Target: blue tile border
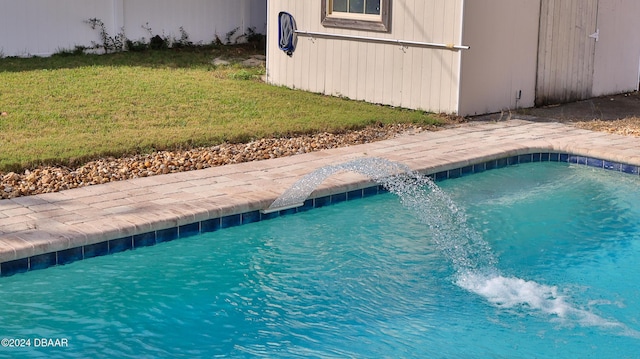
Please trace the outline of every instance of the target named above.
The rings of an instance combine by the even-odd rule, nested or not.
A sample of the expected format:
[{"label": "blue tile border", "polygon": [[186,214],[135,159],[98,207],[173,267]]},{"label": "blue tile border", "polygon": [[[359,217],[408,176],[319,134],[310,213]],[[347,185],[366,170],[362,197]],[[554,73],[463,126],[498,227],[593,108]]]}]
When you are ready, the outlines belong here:
[{"label": "blue tile border", "polygon": [[84,246],[84,258],[86,259],[109,254],[109,249],[108,242],[101,242],[96,244],[88,245]]},{"label": "blue tile border", "polygon": [[[43,269],[57,265],[62,265],[85,259],[131,250],[181,238],[217,231],[221,229],[267,220],[339,203],[368,197],[388,192],[381,184],[368,187],[306,200],[303,206],[266,214],[256,210],[248,212],[218,217],[176,227],[153,231],[55,252],[42,254],[20,259],[0,263],[0,277],[4,277],[33,270]],[[536,152],[534,153],[504,157],[448,170],[424,174],[437,181],[446,180],[520,164],[540,162],[556,162],[581,165],[640,176],[640,166],[560,152]]]}]

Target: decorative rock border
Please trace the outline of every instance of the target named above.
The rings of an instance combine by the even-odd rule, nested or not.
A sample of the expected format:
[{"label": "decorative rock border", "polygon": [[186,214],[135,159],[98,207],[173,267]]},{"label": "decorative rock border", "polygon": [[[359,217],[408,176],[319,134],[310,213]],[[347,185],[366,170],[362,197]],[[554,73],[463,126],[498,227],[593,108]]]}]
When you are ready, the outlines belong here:
[{"label": "decorative rock border", "polygon": [[12,198],[43,193],[49,193],[69,189],[135,178],[195,170],[230,164],[275,158],[310,152],[383,140],[408,132],[422,132],[424,128],[409,124],[394,124],[382,126],[370,126],[363,129],[336,134],[326,132],[313,135],[307,135],[290,138],[275,138],[263,139],[243,144],[232,144],[226,143],[221,145],[184,150],[164,151],[121,158],[110,157],[91,161],[77,168],[72,168],[61,166],[45,166],[27,170],[22,173],[0,173],[0,199]]}]

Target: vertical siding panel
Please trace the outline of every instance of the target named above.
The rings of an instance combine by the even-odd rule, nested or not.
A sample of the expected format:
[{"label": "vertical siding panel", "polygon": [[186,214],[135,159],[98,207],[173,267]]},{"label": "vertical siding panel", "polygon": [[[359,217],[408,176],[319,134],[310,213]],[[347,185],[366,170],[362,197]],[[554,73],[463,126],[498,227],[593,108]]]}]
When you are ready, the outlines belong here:
[{"label": "vertical siding panel", "polygon": [[[402,56],[403,66],[401,90],[401,103],[403,107],[412,107],[412,84],[415,76],[413,62],[414,54],[420,51],[420,48],[408,47],[402,51]],[[406,10],[405,14],[402,39],[406,39],[413,40],[416,26],[417,26],[413,13],[416,9],[415,4],[415,0],[405,0]]]},{"label": "vertical siding panel", "polygon": [[593,62],[593,46],[596,41],[587,37],[595,31],[596,23],[595,17],[597,14],[597,0],[582,3],[578,11],[586,15],[581,18],[580,25],[582,30],[578,32],[579,36],[583,39],[576,51],[578,72],[577,73],[578,78],[574,84],[572,93],[576,94],[577,98],[586,98],[590,95],[592,84],[593,70],[592,66]]},{"label": "vertical siding panel", "polygon": [[361,56],[359,52],[359,42],[351,41],[348,44],[349,52],[349,56],[346,65],[348,69],[346,75],[348,81],[347,85],[348,93],[348,98],[358,99],[357,92],[358,94],[359,66],[361,66],[359,63]]},{"label": "vertical siding panel", "polygon": [[545,11],[541,16],[541,21],[544,21],[545,27],[544,25],[546,36],[544,41],[540,41],[541,52],[544,52],[544,61],[539,61],[539,65],[545,70],[538,72],[540,73],[538,82],[539,90],[537,90],[538,94],[544,99],[548,98],[554,85],[555,74],[554,71],[555,66],[553,54],[554,54],[553,39],[557,37],[558,33],[553,21],[558,15],[556,12],[557,5],[555,0],[542,0],[544,5]]},{"label": "vertical siding panel", "polygon": [[330,72],[328,72],[328,63],[325,55],[327,51],[328,46],[326,41],[320,41],[316,40],[316,44],[318,53],[313,56],[314,60],[317,60],[317,67],[308,70],[316,77],[316,83],[315,87],[312,91],[323,93],[325,92],[326,84],[326,79],[330,76]]},{"label": "vertical siding panel", "polygon": [[390,69],[392,70],[393,74],[390,88],[392,89],[391,98],[391,105],[396,106],[402,106],[402,100],[403,96],[402,92],[403,80],[404,62],[403,60],[405,52],[397,46],[388,46],[393,49],[391,52],[391,58],[392,64]]},{"label": "vertical siding panel", "polygon": [[[585,62],[582,55],[585,49],[586,40],[578,36],[572,36],[570,40],[570,45],[568,48],[570,59],[569,58],[568,71],[569,71],[566,75],[566,82],[565,87],[569,94],[577,94],[582,85],[584,72],[583,69]],[[570,23],[575,24],[576,27],[584,29],[586,25],[581,15],[586,11],[589,11],[584,1],[579,1],[573,0],[571,11],[571,18]],[[573,63],[576,66],[569,66]]]},{"label": "vertical siding panel", "polygon": [[330,75],[333,79],[334,86],[331,90],[331,94],[339,96],[344,96],[346,91],[344,86],[346,82],[344,79],[343,68],[343,55],[347,61],[348,59],[348,55],[345,56],[347,52],[347,45],[342,41],[330,40],[326,40],[330,43],[332,43],[334,49],[333,60],[333,71]]},{"label": "vertical siding panel", "polygon": [[[333,44],[327,41],[323,41],[322,39],[316,39],[319,46],[318,48],[320,52],[316,54],[319,59],[319,65],[322,64],[322,68],[317,69],[319,78],[319,92],[324,93],[328,93],[327,90],[330,79],[333,78],[333,73],[331,69],[331,61],[328,55],[329,51],[333,49]],[[320,3],[318,2],[316,6],[313,7],[309,20],[313,29],[320,32],[324,30],[324,29],[320,23]]]},{"label": "vertical siding panel", "polygon": [[[321,39],[313,38],[306,39],[301,37],[299,41],[305,40],[310,42],[310,47],[314,50],[310,54],[310,67],[304,71],[311,79],[309,86],[311,91],[323,93],[325,90],[326,62],[326,57],[325,57],[327,42]],[[305,11],[304,14],[306,21],[304,30],[317,31],[322,31],[319,21],[320,5],[319,2],[317,6],[304,6]]]},{"label": "vertical siding panel", "polygon": [[[591,97],[593,92],[594,77],[595,55],[596,44],[595,39],[587,38],[587,46],[588,50],[584,57],[590,59],[585,67],[587,73],[583,75],[587,83],[582,86],[583,92],[581,98],[585,99]],[[591,8],[591,12],[589,20],[589,25],[587,28],[587,36],[593,33],[597,30],[598,6],[598,0],[589,1]],[[623,6],[619,8],[623,11]],[[640,15],[637,12],[636,15]]]},{"label": "vertical siding panel", "polygon": [[358,73],[357,74],[356,79],[356,89],[355,98],[359,100],[366,100],[366,84],[368,69],[368,63],[367,44],[363,42],[359,42],[357,46],[358,48],[358,55],[356,67],[354,72]]},{"label": "vertical siding panel", "polygon": [[[443,64],[441,68],[441,97],[439,105],[440,110],[446,112],[452,112],[452,101],[451,94],[454,89],[454,82],[456,78],[457,68],[454,69],[455,57],[456,52],[448,50],[440,50],[443,58]],[[455,5],[457,1],[453,0],[445,1],[444,8],[442,38],[441,42],[446,43],[454,43],[454,38],[456,21],[455,20]]]},{"label": "vertical siding panel", "polygon": [[[401,106],[403,102],[403,87],[404,77],[403,75],[405,67],[404,61],[406,54],[409,50],[399,45],[387,45],[387,47],[392,48],[392,64],[389,70],[393,73],[390,90],[391,105],[396,106]],[[404,6],[398,7],[401,11],[396,12],[394,19],[395,20],[394,25],[393,38],[398,39],[405,39],[408,25],[407,14],[409,7],[406,0],[402,2]]]},{"label": "vertical siding panel", "polygon": [[[308,37],[298,37],[298,48],[301,50],[296,52],[293,56],[299,56],[299,61],[295,61],[295,68],[293,78],[293,83],[298,85],[296,87],[301,89],[308,90],[310,89],[309,79],[310,77],[309,71],[311,60],[311,54],[315,52],[317,46],[312,43],[313,39]],[[302,2],[295,2],[295,14],[299,14],[298,16],[303,19],[302,30],[308,30],[311,23],[309,16],[309,8]]]},{"label": "vertical siding panel", "polygon": [[[432,88],[434,60],[434,49],[425,49],[423,58],[422,59],[422,67],[421,98],[426,110],[437,111],[433,105],[434,101],[433,100]],[[437,15],[434,13],[435,9],[435,0],[426,0],[424,10],[422,17],[425,21],[425,37],[424,41],[433,43],[434,39],[433,35],[434,27],[433,21],[426,21],[432,19]]]},{"label": "vertical siding panel", "polygon": [[[320,64],[320,58],[319,54],[323,53],[319,46],[324,43],[314,38],[309,38],[305,39],[300,39],[307,41],[310,49],[308,56],[309,56],[309,66],[302,71],[308,79],[308,90],[314,92],[321,92],[319,84],[322,74],[320,70],[322,67]],[[304,16],[308,21],[309,30],[317,31],[315,25],[317,21],[312,21],[313,17],[314,11],[309,5],[304,8]]]},{"label": "vertical siding panel", "polygon": [[335,58],[335,54],[336,43],[332,41],[326,40],[322,40],[326,46],[326,56],[325,54],[326,69],[325,82],[324,93],[330,95],[334,94],[335,83],[337,78],[336,73]]},{"label": "vertical siding panel", "polygon": [[413,106],[412,101],[412,86],[414,79],[415,74],[414,71],[413,59],[415,53],[420,51],[420,49],[414,47],[410,47],[406,49],[402,52],[401,50],[402,60],[402,65],[403,71],[401,75],[402,76],[401,89],[401,106],[409,108]]},{"label": "vertical siding panel", "polygon": [[[562,42],[557,43],[556,48],[560,55],[559,57],[560,63],[559,72],[556,78],[559,82],[558,86],[568,92],[568,86],[569,84],[567,80],[573,70],[568,64],[575,62],[575,55],[572,51],[572,43],[576,37],[571,36],[567,38],[565,37]],[[562,7],[559,17],[555,20],[559,27],[559,33],[567,33],[572,25],[571,20],[575,25],[575,19],[572,19],[572,15],[575,14],[575,0],[564,0],[566,1],[561,1]],[[560,39],[564,37],[560,36],[557,38]]]},{"label": "vertical siding panel", "polygon": [[[449,82],[450,82],[450,90],[448,95],[449,99],[449,103],[447,111],[449,113],[457,113],[459,110],[460,75],[461,67],[461,61],[462,51],[450,51],[451,59],[451,70]],[[455,44],[460,43],[462,36],[461,37],[462,5],[462,0],[457,0],[453,2],[450,24],[451,23],[450,33],[448,42]]]},{"label": "vertical siding panel", "polygon": [[[431,101],[434,111],[441,112],[442,82],[442,68],[444,65],[443,56],[443,52],[433,48],[432,52],[434,53],[431,71],[432,73],[431,90],[430,88],[431,96]],[[435,2],[433,16],[433,42],[443,42],[445,7],[445,0],[439,0]]]},{"label": "vertical siding panel", "polygon": [[544,73],[546,70],[546,63],[547,59],[546,44],[548,43],[547,38],[547,32],[548,28],[547,23],[548,15],[547,17],[548,5],[548,1],[544,0],[541,0],[540,8],[539,21],[538,47],[537,52],[538,62],[537,60],[536,79],[536,92],[541,92],[541,85],[544,81]]},{"label": "vertical siding panel", "polygon": [[349,90],[349,84],[350,80],[349,76],[350,68],[350,43],[347,41],[330,40],[339,43],[339,52],[336,56],[336,58],[339,63],[339,70],[337,73],[339,80],[338,79],[339,86],[336,90],[339,95],[342,96],[350,97]]},{"label": "vertical siding panel", "polygon": [[588,1],[582,1],[575,4],[572,17],[576,27],[575,34],[572,39],[575,44],[573,47],[573,76],[567,78],[568,95],[572,98],[582,98],[584,95],[583,87],[587,84],[591,76],[587,68],[592,61],[592,57],[588,55],[590,42],[588,35],[590,34],[591,12],[593,8]]},{"label": "vertical siding panel", "polygon": [[[308,59],[310,50],[308,46],[308,39],[299,36],[296,51],[293,56],[292,66],[287,71],[288,86],[296,88],[304,88],[301,82],[304,75],[303,67],[308,66]],[[297,26],[301,26],[304,31],[311,21],[305,17],[304,6],[299,2],[292,2],[290,4],[294,18],[298,18],[303,22]]]},{"label": "vertical siding panel", "polygon": [[[429,50],[421,48],[422,49],[414,49],[412,56],[412,77],[410,89],[409,103],[409,107],[426,109],[428,108],[422,98],[422,88],[423,64],[424,57],[427,56]],[[414,2],[414,8],[412,13],[413,29],[413,35],[412,40],[417,41],[425,41],[426,34],[424,16],[426,1],[422,0]]]},{"label": "vertical siding panel", "polygon": [[302,70],[303,73],[306,78],[306,89],[313,92],[317,92],[318,75],[319,75],[318,71],[313,71],[312,69],[318,69],[318,56],[312,56],[315,54],[319,53],[319,46],[318,42],[313,39],[305,39],[308,44],[309,49],[308,60],[308,66]]},{"label": "vertical siding panel", "polygon": [[393,62],[395,47],[391,46],[383,46],[385,47],[379,48],[379,50],[383,59],[383,72],[382,70],[383,84],[382,83],[383,92],[382,103],[389,104],[393,104],[393,93],[392,95],[393,88],[394,66],[393,68],[394,62]]},{"label": "vertical siding panel", "polygon": [[536,92],[544,98],[548,96],[549,92],[551,75],[551,61],[552,57],[551,40],[553,37],[553,24],[552,22],[554,10],[554,0],[542,0],[541,15],[540,14],[541,27],[545,36],[541,35],[539,40],[538,65],[538,81],[537,79],[538,88]]},{"label": "vertical siding panel", "polygon": [[557,25],[562,13],[562,8],[565,0],[556,0],[554,6],[554,15],[551,20],[553,23],[553,34],[551,42],[552,54],[559,54],[556,56],[552,56],[551,71],[549,92],[556,88],[561,88],[560,72],[562,69],[562,60],[567,57],[561,53],[561,49],[565,49],[566,45],[565,41],[560,41],[560,26]]},{"label": "vertical siding panel", "polygon": [[[325,39],[300,37],[298,41],[306,41],[314,51],[309,53],[310,59],[309,68],[302,69],[306,76],[315,79],[310,82],[310,90],[316,92],[323,93],[327,93],[326,84],[326,79],[333,76],[332,70],[328,67],[331,62],[326,54],[328,48],[333,49],[332,41]],[[305,22],[303,30],[322,32],[324,30],[319,22],[320,16],[320,1],[313,1],[313,5],[310,6],[304,2],[294,0],[301,8],[302,12],[304,9]]]},{"label": "vertical siding panel", "polygon": [[373,87],[374,94],[373,101],[376,103],[385,103],[385,76],[386,78],[385,69],[385,58],[384,54],[380,54],[380,52],[377,46],[373,44],[369,44],[369,50],[375,54],[374,59],[374,69],[372,74],[374,86]]},{"label": "vertical siding panel", "polygon": [[365,64],[365,72],[363,82],[364,90],[363,99],[376,103],[380,103],[376,101],[375,78],[377,77],[376,68],[376,55],[375,48],[374,44],[368,43],[364,43],[365,48],[364,52],[366,57]]}]

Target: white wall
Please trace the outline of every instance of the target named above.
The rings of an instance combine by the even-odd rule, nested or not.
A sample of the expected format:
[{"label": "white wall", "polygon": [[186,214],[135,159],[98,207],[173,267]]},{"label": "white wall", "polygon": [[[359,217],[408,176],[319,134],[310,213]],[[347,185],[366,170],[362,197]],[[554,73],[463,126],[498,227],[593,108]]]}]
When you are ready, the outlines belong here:
[{"label": "white wall", "polygon": [[[533,107],[535,98],[540,0],[465,0],[463,42],[472,48],[462,53],[460,115],[469,115],[499,112],[507,109]],[[520,93],[520,99],[516,98]]]},{"label": "white wall", "polygon": [[98,40],[97,35],[84,21],[90,18],[102,16],[106,24],[112,16],[112,6],[111,1],[99,0],[58,0],[54,2],[43,0],[0,0],[0,55],[12,56],[48,55],[62,48],[71,49],[77,44],[89,45],[92,40]]},{"label": "white wall", "polygon": [[458,110],[458,89],[460,52],[446,49],[411,47],[404,48],[396,44],[386,44],[338,39],[299,37],[297,49],[291,58],[278,49],[278,13],[285,10],[294,16],[299,30],[390,39],[459,44],[461,36],[461,25],[462,0],[394,0],[391,12],[391,31],[386,33],[330,28],[323,27],[321,23],[321,0],[269,0],[268,5],[267,55],[268,59],[267,78],[269,83],[330,95],[343,96],[357,100],[429,111],[453,113]]},{"label": "white wall", "polygon": [[143,37],[149,38],[149,33],[140,26],[148,23],[155,34],[180,37],[179,27],[182,26],[189,35],[191,41],[209,43],[218,35],[223,41],[226,33],[239,26],[238,34],[244,33],[248,27],[255,27],[257,32],[266,33],[266,0],[58,0],[54,1],[40,0],[0,0],[0,56],[14,56],[49,55],[63,49],[73,49],[76,45],[89,46],[92,41],[100,42],[97,31],[90,28],[84,21],[93,18],[101,19],[105,24],[110,35],[116,35],[124,25],[126,38],[137,40]]}]

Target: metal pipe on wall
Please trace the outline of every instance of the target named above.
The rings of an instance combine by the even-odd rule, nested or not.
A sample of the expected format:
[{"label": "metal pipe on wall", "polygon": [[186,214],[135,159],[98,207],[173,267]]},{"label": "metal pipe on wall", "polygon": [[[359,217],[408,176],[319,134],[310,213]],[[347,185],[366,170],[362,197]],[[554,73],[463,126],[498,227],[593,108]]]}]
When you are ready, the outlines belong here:
[{"label": "metal pipe on wall", "polygon": [[300,35],[312,37],[332,38],[336,38],[350,40],[355,40],[394,44],[405,46],[428,47],[443,48],[453,50],[466,50],[471,48],[469,46],[449,44],[412,41],[406,40],[402,40],[370,37],[351,35],[336,34],[316,32],[297,30],[295,30],[295,33]]}]

